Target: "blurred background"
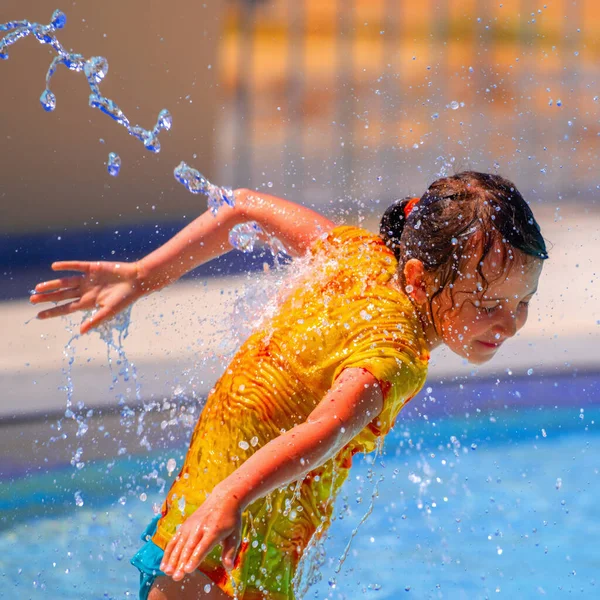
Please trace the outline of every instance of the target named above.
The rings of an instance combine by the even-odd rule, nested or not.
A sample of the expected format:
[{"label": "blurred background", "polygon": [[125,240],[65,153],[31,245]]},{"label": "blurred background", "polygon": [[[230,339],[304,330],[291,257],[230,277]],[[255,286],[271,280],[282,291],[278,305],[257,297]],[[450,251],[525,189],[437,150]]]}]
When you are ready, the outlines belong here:
[{"label": "blurred background", "polygon": [[[344,0],[239,0],[194,2],[146,0],[71,2],[61,7],[48,0],[2,0],[0,23],[19,18],[48,24],[54,8],[65,10],[68,24],[56,35],[64,46],[86,56],[105,56],[111,66],[100,90],[119,105],[133,123],[151,129],[161,108],[173,113],[173,129],[160,133],[162,152],[153,155],[110,118],[89,106],[86,78],[60,66],[51,83],[58,103],[50,115],[38,103],[53,53],[32,39],[19,40],[0,64],[0,345],[0,475],[12,481],[0,498],[6,517],[0,519],[0,540],[8,544],[22,537],[29,518],[40,513],[40,497],[56,499],[45,515],[69,514],[80,490],[88,508],[118,501],[123,514],[108,531],[77,524],[78,555],[85,564],[89,535],[100,535],[110,547],[107,556],[123,558],[120,534],[146,522],[143,509],[119,501],[142,490],[123,461],[156,449],[185,446],[201,403],[272,289],[274,265],[268,251],[247,256],[235,251],[134,306],[128,336],[116,350],[95,335],[75,338],[81,315],[38,322],[27,291],[53,275],[48,265],[62,259],[136,260],[162,243],[206,209],[205,197],[192,195],[173,179],[173,169],[183,160],[220,185],[259,189],[314,207],[339,223],[359,223],[374,232],[387,205],[400,196],[421,195],[434,179],[466,169],[498,173],[512,180],[530,204],[544,234],[550,254],[526,327],[487,364],[476,368],[442,348],[433,354],[427,391],[404,412],[389,451],[418,448],[407,459],[421,478],[416,496],[403,478],[407,498],[428,498],[423,482],[433,480],[435,469],[418,453],[422,447],[434,453],[452,436],[453,459],[477,448],[479,461],[464,459],[463,483],[477,467],[485,484],[472,490],[475,498],[505,493],[492,517],[475,524],[473,515],[488,515],[488,505],[471,505],[466,482],[445,494],[465,502],[464,513],[452,512],[444,526],[428,513],[429,545],[456,558],[461,551],[447,541],[453,536],[480,558],[485,552],[459,536],[458,515],[465,523],[464,532],[488,531],[494,540],[510,530],[516,571],[538,551],[529,544],[531,514],[557,526],[555,538],[541,537],[541,546],[569,554],[567,559],[530,568],[531,589],[504,580],[497,552],[466,585],[460,560],[440,571],[427,561],[433,578],[445,570],[459,583],[449,595],[417,593],[418,597],[476,598],[504,589],[521,598],[583,589],[573,575],[575,565],[592,592],[600,556],[578,554],[586,535],[597,538],[598,511],[587,501],[600,469],[589,441],[598,419],[600,335],[597,264],[600,254],[598,147],[600,104],[600,6],[596,0]],[[96,480],[76,465],[105,459],[121,478]],[[48,590],[67,589],[64,577],[53,584],[35,575],[35,564],[26,576]],[[108,152],[116,152],[123,161],[118,178],[107,174]],[[327,583],[322,597],[357,598],[356,589],[342,591]],[[49,471],[43,483],[24,476],[66,467],[65,481]],[[369,584],[379,598],[398,598],[397,582],[387,581],[388,596]],[[99,562],[78,566],[83,587]],[[123,587],[119,568],[109,580],[114,598]],[[514,495],[533,474],[540,477],[516,501]],[[63,526],[50,520],[44,530],[51,540]],[[387,510],[403,504],[392,486]],[[420,557],[402,573],[422,573]],[[559,435],[573,435],[566,447],[556,445]],[[415,521],[414,536],[424,535],[423,521]],[[578,455],[578,468],[573,470],[566,457]],[[390,561],[400,550],[394,540]],[[401,580],[391,566],[386,575]],[[373,556],[368,543],[362,556]]]},{"label": "blurred background", "polygon": [[[28,291],[39,281],[52,277],[50,262],[61,259],[136,260],[165,241],[206,208],[205,197],[192,195],[174,180],[172,170],[182,159],[219,184],[260,189],[315,207],[339,223],[359,223],[376,232],[380,216],[392,200],[407,195],[420,195],[435,178],[466,169],[497,172],[513,180],[531,205],[547,240],[550,254],[539,295],[538,314],[530,317],[528,336],[547,336],[543,355],[534,354],[545,368],[570,368],[571,361],[595,370],[598,333],[598,306],[594,259],[598,254],[598,150],[600,10],[594,0],[555,0],[539,5],[531,1],[425,0],[420,3],[379,0],[341,2],[270,0],[193,3],[172,3],[108,0],[101,4],[75,2],[67,10],[67,26],[57,34],[64,46],[87,56],[104,55],[111,66],[100,90],[120,106],[132,123],[151,129],[162,107],[173,113],[173,130],[161,133],[162,151],[155,155],[104,114],[88,106],[89,89],[83,75],[59,67],[51,83],[57,98],[57,109],[48,115],[38,101],[53,51],[29,38],[9,47],[9,60],[1,61],[0,114],[0,261],[2,313],[12,326],[38,312],[26,303]],[[22,382],[21,369],[38,350],[37,335],[57,335],[57,349],[65,345],[64,322],[45,321],[22,326],[6,338],[1,367],[11,377]],[[272,263],[267,253],[246,256],[236,251],[190,275],[223,290],[230,277],[233,288],[240,287],[241,275]],[[149,356],[147,317],[133,320],[140,330],[128,343],[138,361],[166,361],[170,352],[187,356],[198,341],[194,326],[174,335],[166,325],[161,335],[169,339],[161,359]],[[56,5],[48,0],[6,0],[0,7],[0,23],[22,17],[47,24]],[[525,372],[521,349],[515,346],[505,358],[484,367],[486,373],[509,367]],[[119,177],[108,176],[106,165],[109,151],[123,158]],[[186,281],[161,296],[185,298]],[[206,301],[220,315],[226,293]],[[441,361],[453,372],[460,360],[446,355]],[[199,302],[199,291],[192,286],[190,302]],[[43,356],[56,366],[59,352]]]},{"label": "blurred background", "polygon": [[[85,78],[60,68],[52,81],[58,108],[48,116],[38,103],[51,51],[28,38],[10,48],[10,60],[2,62],[2,202],[0,224],[2,234],[103,228],[109,225],[189,219],[203,207],[172,179],[171,168],[184,159],[217,183],[266,189],[337,213],[340,207],[331,201],[343,197],[351,210],[367,212],[373,202],[385,204],[402,194],[420,192],[440,174],[468,168],[502,172],[515,181],[532,204],[557,205],[576,200],[590,205],[597,199],[596,181],[598,94],[596,64],[600,53],[598,5],[592,0],[555,0],[542,4],[528,1],[428,0],[419,3],[379,0],[341,2],[270,0],[193,3],[175,1],[167,12],[161,2],[107,0],[102,6],[81,2],[69,6],[67,27],[58,34],[63,44],[87,56],[104,55],[111,69],[100,89],[119,104],[132,121],[149,128],[163,106],[174,114],[174,128],[163,137],[163,151],[155,157],[98,111],[88,107]],[[3,22],[15,14],[27,14],[30,20],[48,22],[55,3],[44,0],[5,0],[0,9]],[[124,158],[121,177],[108,178],[104,164],[110,150]]]}]

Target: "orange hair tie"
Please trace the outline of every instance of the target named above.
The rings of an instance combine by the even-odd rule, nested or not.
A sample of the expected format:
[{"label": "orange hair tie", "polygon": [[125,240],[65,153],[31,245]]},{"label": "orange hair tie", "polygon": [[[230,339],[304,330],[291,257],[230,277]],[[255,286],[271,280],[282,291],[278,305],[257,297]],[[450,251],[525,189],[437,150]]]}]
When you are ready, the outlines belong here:
[{"label": "orange hair tie", "polygon": [[405,218],[407,219],[409,215],[412,211],[414,207],[418,202],[420,199],[419,197],[415,197],[410,200],[407,204],[404,209]]}]

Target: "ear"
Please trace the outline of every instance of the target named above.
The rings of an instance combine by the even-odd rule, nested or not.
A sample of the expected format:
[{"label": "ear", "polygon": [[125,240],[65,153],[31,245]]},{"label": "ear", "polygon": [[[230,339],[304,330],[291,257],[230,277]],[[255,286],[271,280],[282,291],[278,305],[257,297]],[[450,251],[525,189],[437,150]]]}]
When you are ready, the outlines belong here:
[{"label": "ear", "polygon": [[423,264],[420,260],[412,258],[405,263],[403,271],[405,283],[413,288],[408,294],[417,304],[423,304],[427,299],[425,279],[425,272]]}]

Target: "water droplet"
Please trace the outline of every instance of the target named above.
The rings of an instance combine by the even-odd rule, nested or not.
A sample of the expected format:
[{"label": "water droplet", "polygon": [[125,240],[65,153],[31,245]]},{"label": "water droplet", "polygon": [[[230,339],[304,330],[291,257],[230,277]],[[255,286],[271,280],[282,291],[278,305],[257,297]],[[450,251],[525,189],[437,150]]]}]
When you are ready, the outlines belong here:
[{"label": "water droplet", "polygon": [[55,10],[52,16],[51,25],[56,29],[61,29],[65,27],[67,21],[66,16],[63,12],[59,10]]},{"label": "water droplet", "polygon": [[431,118],[434,119],[434,120],[439,118],[439,114],[436,112],[437,113],[433,113]]},{"label": "water droplet", "polygon": [[531,367],[529,370],[528,368],[527,375],[532,375],[534,371]]},{"label": "water droplet", "polygon": [[43,108],[48,112],[54,111],[56,107],[56,98],[54,94],[51,90],[47,89],[43,91],[40,97],[40,102]]},{"label": "water droplet", "polygon": [[454,100],[450,104],[450,108],[453,110],[457,110],[459,107],[460,106],[458,102]]},{"label": "water droplet", "polygon": [[562,106],[562,102],[559,98],[556,103],[558,107],[561,107]]},{"label": "water droplet", "polygon": [[74,495],[75,497],[75,502],[78,507],[80,507],[84,505],[84,502],[80,491],[76,491]]},{"label": "water droplet", "polygon": [[107,168],[109,175],[114,176],[114,177],[118,176],[120,171],[121,165],[121,159],[115,152],[110,152],[108,157],[108,161]]},{"label": "water droplet", "polygon": [[208,594],[211,590],[212,589],[211,584],[205,584],[204,588],[204,592]]},{"label": "water droplet", "polygon": [[171,476],[171,475],[176,468],[176,463],[175,459],[171,458],[167,461],[166,469],[167,468],[168,475]]},{"label": "water droplet", "polygon": [[238,445],[241,449],[246,450],[249,448],[249,443],[244,440],[243,440],[239,442]]},{"label": "water droplet", "polygon": [[162,109],[159,114],[156,127],[158,129],[170,130],[172,126],[172,116],[167,109]]}]

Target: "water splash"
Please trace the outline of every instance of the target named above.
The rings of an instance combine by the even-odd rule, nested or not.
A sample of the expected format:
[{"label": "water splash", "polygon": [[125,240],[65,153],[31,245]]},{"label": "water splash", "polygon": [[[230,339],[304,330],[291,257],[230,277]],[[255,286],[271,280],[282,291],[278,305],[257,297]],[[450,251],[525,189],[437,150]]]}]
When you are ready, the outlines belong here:
[{"label": "water splash", "polygon": [[[295,598],[304,598],[310,587],[322,580],[322,568],[325,564],[326,560],[326,553],[325,544],[327,540],[327,532],[330,524],[325,516],[321,516],[321,522],[312,535],[303,553],[292,581]],[[333,461],[332,466],[330,494],[326,502],[325,513],[335,504],[336,496],[336,490],[339,490],[338,477],[345,477],[344,472],[339,470],[337,462]],[[332,522],[336,517],[332,517]]]},{"label": "water splash", "polygon": [[[106,345],[107,349],[107,360],[112,378],[111,391],[121,380],[126,386],[132,379],[134,383],[135,400],[138,405],[142,405],[141,390],[135,366],[127,357],[123,345],[124,339],[128,336],[131,319],[131,305],[109,321],[101,324],[94,330]],[[80,438],[85,436],[89,428],[89,420],[93,417],[94,411],[86,408],[85,403],[80,400],[74,407],[73,398],[74,390],[72,374],[72,370],[75,359],[75,341],[81,336],[77,332],[81,323],[89,319],[96,311],[86,311],[79,324],[69,323],[67,329],[71,336],[62,352],[67,359],[67,365],[62,369],[67,383],[59,389],[66,392],[67,396],[66,408],[64,416],[77,422],[78,429],[75,435]],[[118,403],[121,408],[121,424],[129,431],[134,425],[135,412],[127,404],[127,398],[122,394],[117,394]],[[150,450],[152,449],[144,433],[144,418],[148,411],[152,409],[153,405],[145,406],[138,416],[136,432],[140,445]],[[83,449],[79,447],[71,459],[71,464],[80,471],[86,464],[81,460]],[[118,450],[119,455],[125,454],[127,450],[123,447]],[[63,428],[60,419],[57,425],[58,432]],[[56,441],[60,438],[51,438],[50,442]],[[113,367],[114,362],[118,367],[116,371]],[[116,360],[112,356],[116,352]]]},{"label": "water splash", "polygon": [[[351,535],[335,569],[335,573],[339,573],[348,555],[352,543],[359,529],[366,521],[373,511],[375,498],[378,497],[378,492],[379,484],[385,479],[383,475],[380,475],[375,483],[371,496],[371,500],[368,509],[352,532]],[[383,449],[384,439],[383,437],[378,437],[376,445],[376,451],[373,460],[373,464],[375,464]],[[368,477],[371,482],[375,478],[375,474],[373,470],[369,469]]]},{"label": "water splash", "polygon": [[11,31],[0,40],[0,59],[9,59],[7,48],[19,40],[32,34],[42,44],[49,44],[57,54],[52,61],[46,75],[46,88],[40,96],[40,102],[45,111],[51,112],[55,110],[57,101],[55,95],[50,88],[50,80],[61,63],[70,70],[84,73],[90,88],[89,105],[102,111],[128,130],[130,135],[141,141],[148,150],[158,153],[161,147],[157,136],[161,130],[169,130],[172,125],[172,117],[166,109],[160,111],[156,124],[150,131],[138,125],[132,126],[124,113],[114,101],[103,96],[100,92],[99,84],[103,81],[108,71],[108,62],[105,57],[98,56],[87,59],[81,54],[66,51],[54,34],[58,30],[63,28],[66,24],[66,15],[57,9],[53,14],[49,25],[44,25],[23,20],[0,24],[0,31]]},{"label": "water splash", "polygon": [[234,205],[234,197],[232,189],[225,187],[219,187],[211,183],[198,171],[182,161],[174,170],[174,176],[176,180],[185,186],[188,191],[195,194],[205,194],[208,198],[208,206],[214,216],[220,207],[226,204],[232,208]]},{"label": "water splash", "polygon": [[232,247],[246,253],[254,252],[255,247],[263,245],[268,247],[272,255],[276,258],[281,254],[289,254],[282,242],[277,237],[267,234],[255,220],[249,222],[241,223],[235,226],[230,230],[229,237],[229,241]]}]

